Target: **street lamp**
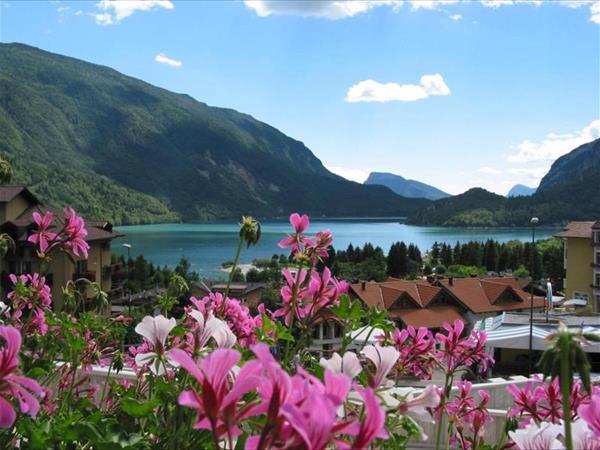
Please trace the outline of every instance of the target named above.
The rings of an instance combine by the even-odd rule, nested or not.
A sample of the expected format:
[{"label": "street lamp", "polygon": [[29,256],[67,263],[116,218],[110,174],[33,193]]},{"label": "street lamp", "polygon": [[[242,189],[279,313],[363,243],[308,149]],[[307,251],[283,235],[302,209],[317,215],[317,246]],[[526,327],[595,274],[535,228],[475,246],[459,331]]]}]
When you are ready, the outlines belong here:
[{"label": "street lamp", "polygon": [[129,315],[131,318],[131,298],[130,277],[130,270],[129,266],[131,259],[131,248],[132,248],[131,244],[125,243],[121,245],[127,249],[127,262],[126,266],[127,274],[127,278],[128,290],[127,288],[128,296],[128,305]]},{"label": "street lamp", "polygon": [[535,243],[535,228],[539,222],[539,219],[536,217],[532,217],[530,221],[532,232],[531,262],[531,274],[530,297],[530,321],[529,344],[529,368],[528,373],[530,377],[533,370],[533,321],[534,297],[534,282],[535,260],[535,252],[536,248]]}]

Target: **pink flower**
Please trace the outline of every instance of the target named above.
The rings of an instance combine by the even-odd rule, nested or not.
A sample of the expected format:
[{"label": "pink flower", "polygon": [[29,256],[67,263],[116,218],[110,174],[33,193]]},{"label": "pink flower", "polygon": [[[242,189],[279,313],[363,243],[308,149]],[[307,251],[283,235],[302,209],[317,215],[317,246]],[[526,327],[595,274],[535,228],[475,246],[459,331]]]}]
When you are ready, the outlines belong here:
[{"label": "pink flower", "polygon": [[310,258],[318,259],[316,258],[324,259],[329,257],[329,248],[332,244],[333,238],[330,230],[327,230],[323,232],[317,232],[315,238],[315,242],[310,245],[306,250],[307,253]]},{"label": "pink flower", "polygon": [[594,433],[597,438],[600,438],[600,393],[595,393],[591,398],[589,403],[580,405],[577,412],[580,418],[584,420]]},{"label": "pink flower", "polygon": [[[300,271],[298,276],[298,285],[296,288],[296,280],[295,278],[288,269],[283,269],[282,274],[286,282],[286,285],[282,287],[280,292],[282,300],[282,307],[277,310],[273,313],[273,318],[284,317],[284,321],[287,326],[290,325],[292,316],[301,319],[305,317],[307,312],[303,305],[304,298],[308,296],[308,291],[301,287],[306,277],[307,273],[305,270],[299,269]],[[296,304],[294,309],[293,300],[294,289],[296,292]]]},{"label": "pink flower", "polygon": [[37,226],[37,230],[29,236],[28,241],[39,246],[41,253],[45,253],[52,242],[56,240],[58,236],[55,232],[48,231],[52,224],[54,217],[51,212],[47,212],[42,216],[37,212],[33,212],[33,219]]},{"label": "pink flower", "polygon": [[362,422],[353,422],[340,430],[344,434],[355,436],[354,442],[350,445],[342,441],[338,441],[338,446],[342,449],[366,449],[376,438],[385,439],[389,437],[385,429],[385,411],[382,409],[373,389],[355,386],[355,389],[363,399],[364,405],[364,416]]},{"label": "pink flower", "polygon": [[296,405],[287,404],[283,406],[282,410],[285,417],[289,422],[292,428],[299,434],[306,445],[306,448],[313,450],[324,450],[331,439],[331,435],[336,418],[336,408],[331,400],[325,396],[313,393],[301,403]]},{"label": "pink flower", "polygon": [[376,388],[380,386],[384,381],[389,373],[394,367],[398,359],[400,354],[394,347],[390,346],[382,347],[377,344],[375,345],[369,345],[364,348],[362,352],[375,366],[375,372],[374,376],[370,375],[369,378],[369,383],[371,387]]},{"label": "pink flower", "polygon": [[197,418],[193,428],[210,430],[219,438],[225,435],[234,436],[241,434],[238,424],[247,416],[252,404],[238,405],[241,397],[257,387],[260,381],[259,374],[262,365],[257,361],[248,361],[234,379],[232,370],[240,359],[240,353],[234,350],[226,349],[217,349],[204,358],[197,365],[187,353],[179,349],[174,349],[169,353],[170,358],[178,363],[200,383],[201,389],[201,394],[193,390],[185,391],[180,394],[178,401],[180,405],[193,408],[198,410]]},{"label": "pink flower", "polygon": [[[252,317],[248,308],[237,299],[227,298],[219,293],[211,293],[199,300],[194,297],[190,297],[190,301],[197,310],[206,315],[211,313],[216,317],[224,321],[236,337],[239,344],[244,347],[248,347],[252,345],[256,342],[256,329],[257,325],[260,321],[260,316]],[[188,314],[191,309],[187,308]]]},{"label": "pink flower", "polygon": [[155,317],[145,316],[139,324],[135,327],[135,331],[146,339],[148,343],[152,345],[153,351],[136,354],[135,359],[136,365],[140,367],[148,365],[151,371],[156,375],[161,375],[165,374],[165,361],[163,357],[165,353],[165,346],[167,338],[172,329],[176,326],[176,321],[174,318],[168,319],[161,315]]},{"label": "pink flower", "polygon": [[461,320],[457,319],[452,326],[446,322],[442,326],[446,333],[436,333],[435,339],[444,347],[436,353],[438,361],[444,365],[446,370],[451,373],[455,372],[459,367],[464,365],[469,366],[477,364],[480,371],[485,371],[490,363],[493,363],[493,359],[485,350],[485,343],[487,339],[486,333],[477,331],[472,332],[469,337],[463,338],[461,336],[464,330],[464,324]]},{"label": "pink flower", "polygon": [[509,436],[519,450],[560,450],[565,448],[557,438],[562,431],[562,427],[560,425],[543,422],[539,425],[533,422],[524,428],[509,432]]},{"label": "pink flower", "polygon": [[8,428],[12,426],[16,419],[16,413],[12,403],[8,400],[11,398],[16,399],[19,404],[20,411],[33,417],[36,416],[40,408],[39,401],[28,391],[31,391],[40,396],[43,396],[44,392],[37,382],[32,379],[18,375],[19,360],[18,355],[21,345],[21,336],[18,330],[13,327],[7,326],[0,326],[0,428]]},{"label": "pink flower", "polygon": [[297,252],[301,245],[311,245],[312,241],[301,234],[308,228],[310,221],[307,215],[300,216],[297,212],[290,215],[289,221],[295,229],[295,234],[290,234],[279,242],[279,247],[284,248],[291,247],[293,252]]},{"label": "pink flower", "polygon": [[362,370],[362,367],[355,352],[347,351],[342,357],[336,352],[334,352],[330,359],[320,358],[320,365],[324,368],[329,370],[334,373],[343,374],[347,376],[351,379],[355,378]]},{"label": "pink flower", "polygon": [[400,354],[398,366],[398,370],[403,374],[407,374],[422,377],[430,380],[435,361],[434,355],[435,347],[435,342],[432,334],[427,328],[423,327],[416,329],[409,325],[406,329],[399,330],[397,329],[392,333],[391,338]]},{"label": "pink flower", "polygon": [[64,210],[66,221],[64,228],[64,232],[66,235],[65,247],[71,251],[73,255],[78,257],[81,255],[84,259],[88,259],[88,254],[89,246],[85,239],[87,237],[88,233],[86,229],[84,220],[79,216],[76,213],[72,208],[65,208]]}]

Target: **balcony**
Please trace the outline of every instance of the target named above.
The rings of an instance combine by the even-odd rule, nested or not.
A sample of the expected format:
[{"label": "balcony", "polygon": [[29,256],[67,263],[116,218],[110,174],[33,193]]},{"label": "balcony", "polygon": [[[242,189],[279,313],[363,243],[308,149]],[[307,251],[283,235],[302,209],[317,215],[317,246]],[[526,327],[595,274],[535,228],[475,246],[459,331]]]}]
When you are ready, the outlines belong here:
[{"label": "balcony", "polygon": [[591,265],[590,266],[594,268],[600,268],[600,262],[593,262],[589,264]]}]

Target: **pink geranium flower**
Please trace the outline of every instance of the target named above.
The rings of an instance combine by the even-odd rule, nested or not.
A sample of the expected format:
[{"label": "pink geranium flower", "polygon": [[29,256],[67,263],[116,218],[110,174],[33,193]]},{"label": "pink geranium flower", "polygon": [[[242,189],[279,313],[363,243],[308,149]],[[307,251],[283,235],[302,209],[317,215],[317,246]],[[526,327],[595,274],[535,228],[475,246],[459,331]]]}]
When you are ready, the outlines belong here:
[{"label": "pink geranium flower", "polygon": [[288,421],[293,429],[299,434],[306,445],[306,448],[313,450],[324,450],[330,441],[333,429],[336,419],[336,408],[332,401],[325,396],[316,393],[312,393],[303,402],[296,405],[287,404],[283,406],[282,411],[284,416]]},{"label": "pink geranium flower", "polygon": [[240,353],[230,349],[217,349],[197,363],[185,352],[179,349],[173,349],[168,356],[188,372],[200,383],[201,393],[191,390],[182,392],[179,396],[179,405],[197,409],[197,418],[193,428],[210,430],[218,439],[226,435],[230,437],[240,435],[239,422],[248,416],[252,404],[248,403],[244,405],[239,404],[241,397],[257,387],[260,381],[259,375],[261,368],[259,361],[248,361],[235,377],[233,368],[240,361]]},{"label": "pink geranium flower", "polygon": [[341,429],[340,433],[356,437],[351,445],[343,441],[336,442],[341,449],[366,449],[376,438],[387,439],[389,436],[385,429],[385,412],[382,408],[377,398],[373,389],[355,386],[355,389],[363,399],[364,405],[364,415],[361,422],[353,422]]},{"label": "pink geranium flower", "polygon": [[308,228],[310,221],[307,215],[300,216],[297,212],[290,215],[289,221],[295,229],[295,234],[290,234],[279,242],[279,247],[284,248],[291,247],[292,251],[297,252],[301,245],[312,245],[312,241],[301,234]]},{"label": "pink geranium flower", "polygon": [[37,382],[32,379],[18,375],[19,358],[18,357],[21,345],[21,336],[19,332],[16,328],[8,326],[0,326],[0,428],[8,428],[13,425],[16,419],[16,413],[12,401],[18,401],[20,411],[33,417],[36,416],[40,408],[39,401],[28,391],[31,391],[40,396],[43,396],[44,392]]},{"label": "pink geranium flower", "polygon": [[[287,268],[281,271],[286,283],[281,289],[280,293],[282,300],[282,307],[277,310],[273,313],[273,318],[284,317],[284,321],[287,326],[290,325],[292,316],[302,320],[306,315],[306,310],[303,304],[304,298],[308,296],[308,290],[301,287],[306,277],[307,273],[305,270],[300,269],[299,275],[297,275],[298,281],[298,285],[296,288],[296,279]],[[296,303],[294,309],[294,290],[296,290]]]},{"label": "pink geranium flower", "polygon": [[66,219],[64,230],[66,237],[65,247],[71,251],[74,255],[78,257],[80,256],[87,260],[88,254],[89,246],[85,239],[88,235],[83,218],[77,215],[75,211],[71,208],[65,208],[64,211]]},{"label": "pink geranium flower", "polygon": [[39,246],[41,253],[45,253],[52,242],[56,240],[58,236],[56,233],[49,231],[49,229],[52,225],[54,217],[51,212],[47,212],[42,216],[37,212],[33,212],[33,219],[37,226],[37,230],[29,236],[28,241]]},{"label": "pink geranium flower", "polygon": [[589,403],[580,405],[577,412],[580,418],[584,420],[594,433],[598,439],[600,436],[600,393],[595,393],[591,398]]}]

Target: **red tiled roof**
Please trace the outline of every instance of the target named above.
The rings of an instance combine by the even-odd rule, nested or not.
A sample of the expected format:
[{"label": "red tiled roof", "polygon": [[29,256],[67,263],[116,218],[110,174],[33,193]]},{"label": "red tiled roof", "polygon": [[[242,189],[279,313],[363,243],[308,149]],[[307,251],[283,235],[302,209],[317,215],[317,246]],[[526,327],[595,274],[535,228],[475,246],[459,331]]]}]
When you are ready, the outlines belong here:
[{"label": "red tiled roof", "polygon": [[39,200],[24,186],[0,186],[0,203],[8,203],[20,194],[23,194],[32,203],[39,203]]},{"label": "red tiled roof", "polygon": [[[527,309],[530,308],[530,295],[521,289],[514,278],[454,278],[451,285],[449,279],[443,279],[438,281],[439,285],[449,292],[459,301],[474,313],[498,312]],[[534,297],[534,308],[543,308],[546,300],[542,297]]]},{"label": "red tiled roof", "polygon": [[391,318],[400,320],[406,325],[416,327],[439,328],[443,323],[447,322],[451,323],[458,319],[467,322],[454,307],[448,306],[434,306],[429,308],[420,308],[414,309],[396,310],[390,313]]},{"label": "red tiled roof", "polygon": [[571,222],[566,226],[564,230],[556,235],[556,237],[573,238],[592,238],[592,229],[597,222],[591,221],[580,221],[578,222]]}]

